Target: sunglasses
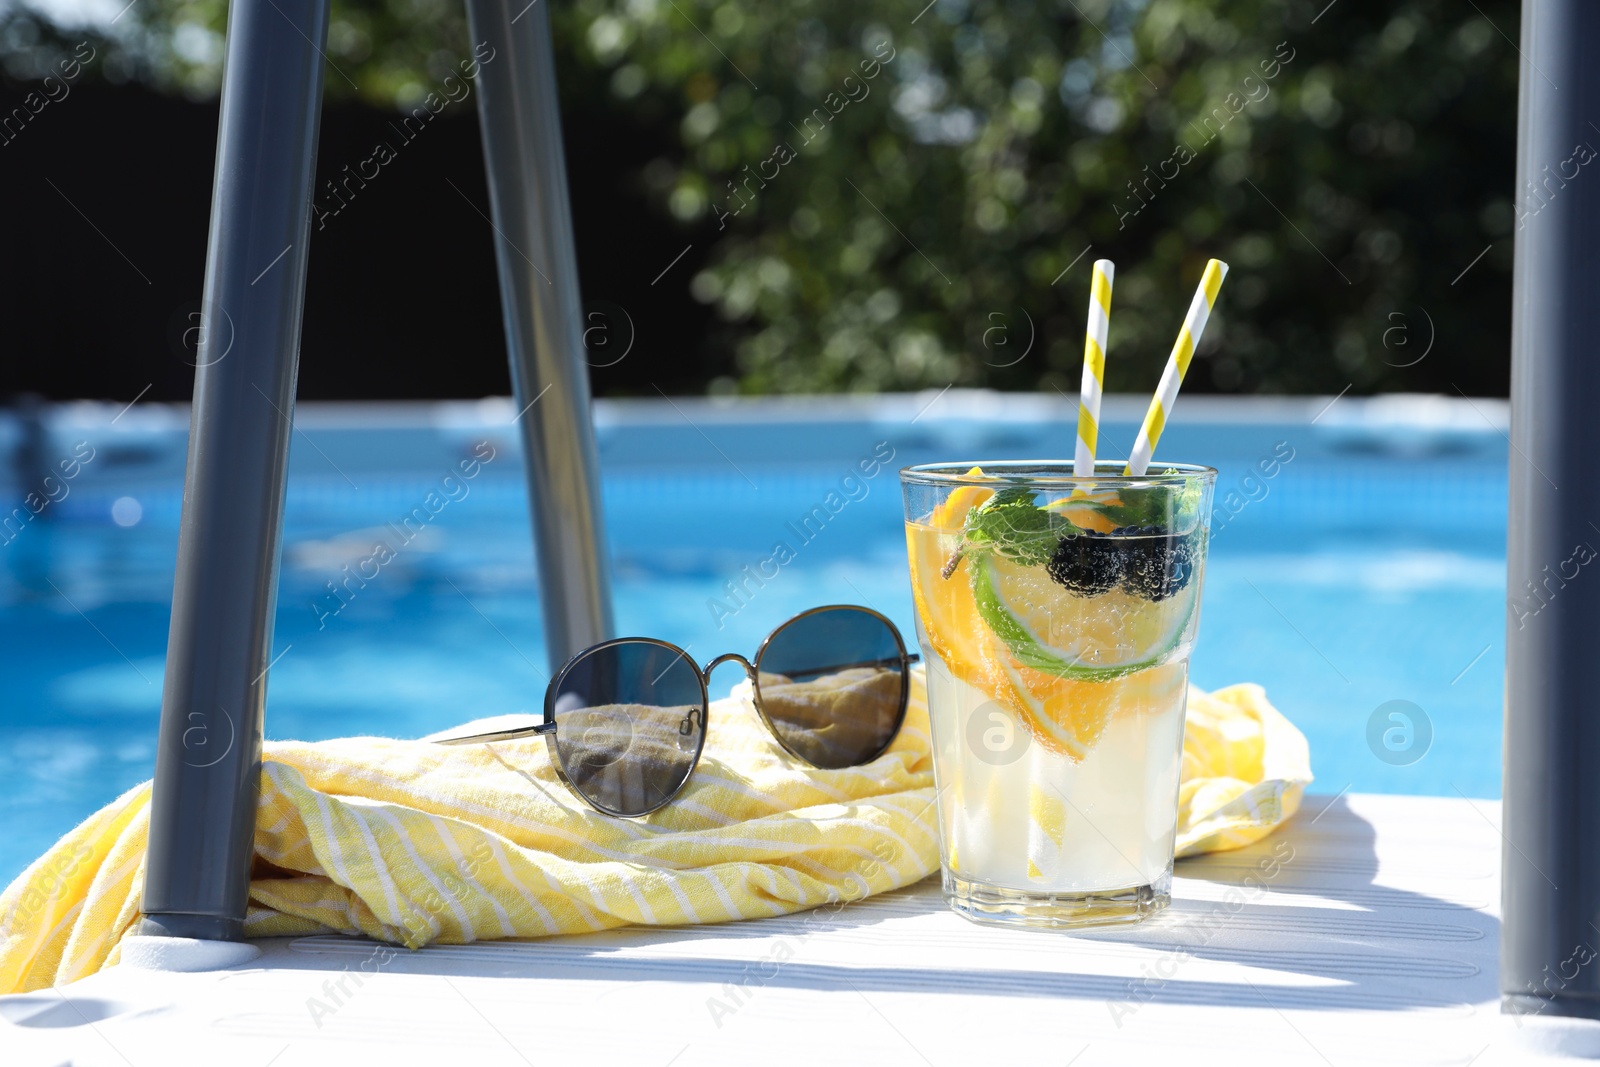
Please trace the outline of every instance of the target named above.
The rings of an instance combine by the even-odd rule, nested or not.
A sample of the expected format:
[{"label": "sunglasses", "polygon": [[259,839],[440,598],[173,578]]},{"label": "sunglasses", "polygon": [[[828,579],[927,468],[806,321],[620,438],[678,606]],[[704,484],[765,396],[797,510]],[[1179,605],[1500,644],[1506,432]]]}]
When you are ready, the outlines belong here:
[{"label": "sunglasses", "polygon": [[613,817],[641,817],[664,807],[683,789],[700,758],[708,725],[710,672],[725,662],[740,663],[751,683],[754,707],[781,746],[794,758],[822,770],[867,764],[889,748],[904,721],[909,695],[908,667],[920,657],[908,653],[899,631],[882,613],[860,606],[834,605],[810,609],[784,622],[764,639],[752,661],[736,653],[722,654],[701,667],[679,646],[651,638],[619,638],[595,645],[569,659],[546,688],[543,722],[536,726],[443,740],[444,744],[480,743],[543,735],[562,782],[590,806]]}]

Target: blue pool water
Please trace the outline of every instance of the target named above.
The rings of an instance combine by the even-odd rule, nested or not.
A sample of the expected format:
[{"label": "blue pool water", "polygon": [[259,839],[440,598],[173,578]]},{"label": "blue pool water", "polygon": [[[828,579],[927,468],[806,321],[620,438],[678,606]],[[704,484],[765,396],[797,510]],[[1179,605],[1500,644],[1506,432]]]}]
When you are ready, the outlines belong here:
[{"label": "blue pool water", "polygon": [[[1205,688],[1252,680],[1309,736],[1318,790],[1499,796],[1507,449],[1496,404],[1340,403],[1312,423],[1324,402],[1226,403],[1196,399],[1184,403],[1158,454],[1219,466],[1218,507],[1193,679]],[[301,411],[295,440],[267,725],[269,738],[423,734],[470,718],[539,708],[547,665],[522,478],[507,402]],[[951,395],[757,406],[683,402],[603,405],[597,413],[620,629],[668,638],[704,660],[729,649],[750,653],[770,628],[801,608],[829,602],[868,603],[914,634],[895,468],[922,461],[1071,455],[1072,412],[1065,400]],[[0,882],[9,879],[77,820],[151,774],[181,492],[185,411],[80,404],[54,413],[32,446],[54,464],[86,441],[93,452],[59,498],[0,547],[0,818]],[[1369,721],[1382,704],[1414,704],[1411,748],[1398,753],[1369,744]],[[335,601],[326,584],[360,568],[381,540],[393,550],[372,578]],[[1138,406],[1108,397],[1104,441],[1132,440]],[[494,456],[470,482],[444,483],[444,475],[486,441]],[[17,421],[0,419],[0,457],[13,455],[25,433]],[[780,542],[794,555],[772,578],[758,576]],[[402,536],[396,527],[420,506],[426,516]],[[19,491],[0,475],[7,515]],[[860,468],[893,450],[870,478]]]}]

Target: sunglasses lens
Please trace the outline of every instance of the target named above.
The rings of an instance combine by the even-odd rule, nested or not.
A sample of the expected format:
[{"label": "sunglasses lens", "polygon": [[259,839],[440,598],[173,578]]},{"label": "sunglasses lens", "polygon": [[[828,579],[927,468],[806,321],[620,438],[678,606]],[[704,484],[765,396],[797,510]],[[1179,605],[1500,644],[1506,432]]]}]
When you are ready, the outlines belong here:
[{"label": "sunglasses lens", "polygon": [[904,647],[895,629],[879,615],[856,607],[826,608],[788,621],[772,635],[759,657],[757,691],[764,711],[787,749],[817,767],[829,769],[860,765],[878,756],[889,744],[898,730],[905,702]]},{"label": "sunglasses lens", "polygon": [[668,802],[684,784],[698,757],[705,735],[704,693],[696,665],[681,652],[653,642],[627,641],[588,651],[563,672],[554,696],[555,746],[563,770],[572,787],[597,808],[619,816],[643,815]]}]

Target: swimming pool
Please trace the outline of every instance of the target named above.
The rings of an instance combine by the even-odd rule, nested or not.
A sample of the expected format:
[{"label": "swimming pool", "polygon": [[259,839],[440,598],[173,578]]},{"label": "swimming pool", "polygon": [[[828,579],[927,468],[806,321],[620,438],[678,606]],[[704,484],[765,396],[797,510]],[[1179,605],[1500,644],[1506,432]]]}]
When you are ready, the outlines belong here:
[{"label": "swimming pool", "polygon": [[[1182,401],[1157,456],[1211,463],[1221,469],[1194,680],[1205,688],[1253,680],[1309,735],[1318,789],[1498,797],[1505,605],[1506,412],[1503,402],[1420,398],[1247,400],[1195,397]],[[539,708],[547,672],[526,504],[509,400],[424,405],[304,406],[296,416],[267,736],[313,739],[368,733],[411,737],[472,718]],[[896,468],[936,460],[1070,456],[1076,407],[1063,397],[949,392],[914,396],[763,401],[638,401],[599,403],[596,414],[620,630],[679,642],[703,661],[729,649],[749,653],[771,627],[802,608],[828,602],[867,603],[914,635]],[[0,457],[26,449],[63,474],[39,517],[0,530],[0,666],[7,681],[0,719],[0,881],[7,881],[66,829],[152,772],[181,494],[187,408],[82,404],[56,407],[36,429],[0,415]],[[1109,455],[1132,440],[1144,400],[1107,397],[1102,434]],[[446,480],[463,457],[480,461],[475,478]],[[0,520],[22,501],[19,487],[6,481]]]}]

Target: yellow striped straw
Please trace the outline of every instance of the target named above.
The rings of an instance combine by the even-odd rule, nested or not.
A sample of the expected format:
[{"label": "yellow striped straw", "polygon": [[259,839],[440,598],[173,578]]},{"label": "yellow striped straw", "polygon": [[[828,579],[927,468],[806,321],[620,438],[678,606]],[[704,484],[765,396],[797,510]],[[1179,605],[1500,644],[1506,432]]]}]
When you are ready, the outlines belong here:
[{"label": "yellow striped straw", "polygon": [[1093,475],[1102,394],[1114,271],[1113,262],[1102,259],[1094,262],[1089,306],[1087,320],[1074,472],[1077,477],[1089,477]]},{"label": "yellow striped straw", "polygon": [[1124,475],[1141,476],[1145,473],[1176,398],[1180,385],[1194,354],[1229,266],[1220,260],[1211,259],[1208,263],[1150,405],[1124,471]]}]

